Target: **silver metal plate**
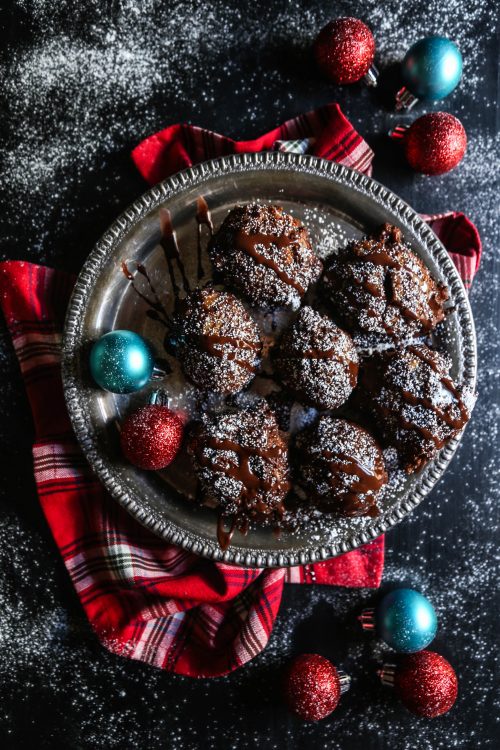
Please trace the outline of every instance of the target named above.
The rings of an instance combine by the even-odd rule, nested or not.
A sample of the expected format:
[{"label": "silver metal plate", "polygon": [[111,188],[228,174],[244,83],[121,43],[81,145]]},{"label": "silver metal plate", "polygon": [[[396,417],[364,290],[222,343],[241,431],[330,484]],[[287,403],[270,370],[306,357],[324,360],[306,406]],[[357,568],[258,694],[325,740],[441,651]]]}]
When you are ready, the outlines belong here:
[{"label": "silver metal plate", "polygon": [[381,516],[375,519],[336,519],[325,516],[318,530],[275,535],[270,529],[252,528],[246,537],[237,533],[225,553],[220,549],[216,535],[216,511],[191,503],[182,493],[183,470],[187,488],[192,473],[186,464],[173,472],[145,473],[126,463],[120,455],[117,424],[134,405],[145,402],[147,390],[132,396],[119,396],[101,391],[92,383],[88,371],[88,345],[108,330],[130,327],[150,340],[161,355],[164,329],[146,315],[146,309],[121,271],[122,259],[145,264],[166,304],[173,306],[163,253],[159,247],[159,208],[169,209],[183,256],[192,279],[196,262],[196,199],[202,194],[208,202],[216,228],[233,205],[254,200],[276,202],[306,223],[316,244],[323,254],[386,221],[400,226],[409,244],[423,259],[436,277],[448,285],[455,310],[448,316],[437,345],[452,358],[452,377],[472,389],[476,386],[476,349],[473,319],[465,290],[451,259],[428,225],[400,198],[374,180],[332,162],[313,157],[274,152],[231,156],[201,164],[171,177],[147,192],[116,220],[91,253],[78,278],[68,310],[63,340],[63,380],[68,409],[78,439],[90,464],[113,497],[140,522],[167,541],[206,557],[247,566],[289,566],[322,560],[356,548],[399,522],[419,504],[443,473],[457,447],[460,437],[453,439],[422,472],[394,483],[384,495]]}]

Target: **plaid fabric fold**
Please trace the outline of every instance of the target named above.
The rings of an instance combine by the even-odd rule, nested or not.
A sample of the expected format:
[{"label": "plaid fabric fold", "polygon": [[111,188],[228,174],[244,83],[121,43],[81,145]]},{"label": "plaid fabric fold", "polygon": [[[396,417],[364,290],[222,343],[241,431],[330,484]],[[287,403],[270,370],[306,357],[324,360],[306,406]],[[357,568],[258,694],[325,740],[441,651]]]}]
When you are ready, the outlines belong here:
[{"label": "plaid fabric fold", "polygon": [[[329,104],[288,121],[257,139],[246,141],[236,141],[225,136],[194,126],[183,124],[173,125],[145,139],[132,151],[132,157],[141,174],[149,184],[154,185],[168,176],[201,161],[237,153],[276,150],[287,150],[303,154],[307,150],[310,154],[337,162],[371,176],[373,151],[345,117],[337,104]],[[287,146],[283,148],[283,142],[287,142]]]},{"label": "plaid fabric fold", "polygon": [[[60,343],[65,311],[74,279],[64,273],[25,262],[0,262],[0,303],[14,344],[33,413],[35,429],[34,470],[41,505],[78,596],[97,637],[111,651],[167,670],[198,677],[223,675],[246,663],[265,647],[277,615],[284,583],[318,583],[342,586],[375,587],[381,582],[384,554],[383,536],[359,549],[322,563],[289,569],[255,570],[208,561],[165,543],[135,521],[104,491],[86,462],[73,435],[64,404],[60,372]],[[373,154],[334,104],[289,122],[256,141],[238,143],[191,126],[174,126],[148,139],[134,151],[134,160],[146,178],[155,181],[191,163],[224,153],[262,148],[321,149],[318,155],[333,154],[343,163],[354,160],[368,173]],[[480,244],[476,229],[461,213],[429,218],[438,236],[451,238],[452,256],[460,270],[464,269],[471,280],[479,262]],[[282,143],[291,139],[299,144]]]}]

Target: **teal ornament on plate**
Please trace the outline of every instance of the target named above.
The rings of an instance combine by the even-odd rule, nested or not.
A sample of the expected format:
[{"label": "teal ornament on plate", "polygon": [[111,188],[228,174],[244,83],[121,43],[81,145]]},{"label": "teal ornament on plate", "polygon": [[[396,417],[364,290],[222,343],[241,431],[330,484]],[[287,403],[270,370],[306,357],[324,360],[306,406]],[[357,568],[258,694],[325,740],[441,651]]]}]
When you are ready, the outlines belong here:
[{"label": "teal ornament on plate", "polygon": [[410,109],[419,99],[429,101],[441,100],[450,94],[456,87],[461,79],[463,63],[460,51],[452,41],[444,37],[438,36],[432,36],[420,40],[411,47],[406,54],[402,64],[402,77],[404,85],[397,95],[396,100],[396,108],[401,109]]},{"label": "teal ornament on plate", "polygon": [[364,609],[360,617],[362,627],[366,630],[374,630],[378,636],[396,651],[404,653],[411,653],[419,651],[427,647],[434,638],[437,630],[437,619],[435,611],[429,600],[417,591],[409,589],[397,589],[385,595],[376,609]]},{"label": "teal ornament on plate", "polygon": [[104,335],[93,344],[90,355],[90,369],[92,377],[99,386],[105,390],[121,394],[135,392],[144,387],[151,379],[154,367],[154,358],[150,345],[138,334],[128,330],[115,330]]}]

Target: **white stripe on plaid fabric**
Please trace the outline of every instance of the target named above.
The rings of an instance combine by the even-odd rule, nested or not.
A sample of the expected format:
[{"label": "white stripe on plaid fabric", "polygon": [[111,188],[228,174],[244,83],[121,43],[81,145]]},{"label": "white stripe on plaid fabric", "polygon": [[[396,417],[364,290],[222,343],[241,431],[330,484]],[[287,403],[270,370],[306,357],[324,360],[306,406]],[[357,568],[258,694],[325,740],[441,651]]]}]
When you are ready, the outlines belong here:
[{"label": "white stripe on plaid fabric", "polygon": [[61,356],[61,335],[58,333],[44,333],[38,332],[34,334],[25,334],[13,337],[13,342],[20,365],[21,370],[23,374],[34,368],[46,365],[50,365],[59,364]]},{"label": "white stripe on plaid fabric", "polygon": [[134,645],[134,649],[128,654],[131,658],[147,662],[151,665],[162,668],[167,660],[167,655],[175,640],[176,636],[186,617],[187,612],[181,612],[172,616],[145,622],[139,639]]},{"label": "white stripe on plaid fabric", "polygon": [[57,480],[63,480],[86,477],[94,477],[88,465],[84,460],[77,446],[72,443],[65,444],[61,443],[50,443],[50,444],[33,445],[34,468],[35,478],[38,483]]},{"label": "white stripe on plaid fabric", "polygon": [[249,588],[244,590],[240,592],[236,598],[233,603],[234,604],[233,609],[234,613],[238,615],[242,621],[246,620],[249,610],[252,605],[254,599],[254,595],[252,591],[252,584]]},{"label": "white stripe on plaid fabric", "polygon": [[[198,640],[207,645],[214,645],[221,625],[227,619],[227,612],[225,608],[217,608],[208,604],[203,604],[197,611],[195,625],[198,636]],[[193,629],[192,635],[196,635]]]},{"label": "white stripe on plaid fabric", "polygon": [[258,654],[264,648],[268,641],[270,634],[264,628],[256,610],[251,610],[244,626],[240,631],[239,636],[235,644],[235,651],[237,660],[241,663],[244,663]]},{"label": "white stripe on plaid fabric", "polygon": [[272,150],[275,150],[287,153],[305,154],[314,143],[316,139],[314,138],[306,138],[298,140],[277,140],[273,145]]},{"label": "white stripe on plaid fabric", "polygon": [[[129,584],[139,578],[144,578],[154,580],[160,583],[162,579],[178,577],[183,575],[190,571],[196,563],[196,558],[172,547],[155,548],[154,552],[146,547],[139,547],[129,543],[119,543],[106,545],[103,543],[87,549],[84,556],[79,553],[65,558],[65,563],[78,590],[83,591],[94,584],[95,566],[99,565],[108,580],[123,581]],[[175,605],[167,610],[162,610],[163,614],[177,613],[178,609]],[[175,559],[172,565],[173,555]]]},{"label": "white stripe on plaid fabric", "polygon": [[[371,175],[372,169],[371,164],[374,154],[371,148],[362,140],[350,153],[344,154],[337,160],[342,164],[346,166]],[[273,150],[291,153],[303,154],[307,153],[316,140],[315,138],[305,138],[300,140],[277,140],[273,145]]]},{"label": "white stripe on plaid fabric", "polygon": [[137,547],[131,544],[117,543],[119,544],[108,544],[106,548],[106,555],[116,578],[127,582],[138,577],[156,579],[160,576],[173,578],[183,575],[189,571],[196,562],[191,556],[178,555],[177,563],[171,568],[171,556],[168,547],[156,549],[154,553],[145,547]]},{"label": "white stripe on plaid fabric", "polygon": [[[91,560],[88,549],[86,549],[84,553],[79,553],[65,559],[65,565],[70,575],[77,593],[80,593],[93,586],[96,584],[96,579],[94,573],[88,573],[79,579],[74,575],[73,570],[81,568],[81,570],[86,572],[88,570]],[[98,552],[102,558],[102,549]]]},{"label": "white stripe on plaid fabric", "polygon": [[285,583],[300,583],[304,580],[303,571],[301,566],[295,566],[289,568],[285,570]]},{"label": "white stripe on plaid fabric", "polygon": [[371,175],[372,169],[371,163],[374,155],[373,152],[363,140],[348,154],[344,154],[339,161],[346,166],[366,173]]}]

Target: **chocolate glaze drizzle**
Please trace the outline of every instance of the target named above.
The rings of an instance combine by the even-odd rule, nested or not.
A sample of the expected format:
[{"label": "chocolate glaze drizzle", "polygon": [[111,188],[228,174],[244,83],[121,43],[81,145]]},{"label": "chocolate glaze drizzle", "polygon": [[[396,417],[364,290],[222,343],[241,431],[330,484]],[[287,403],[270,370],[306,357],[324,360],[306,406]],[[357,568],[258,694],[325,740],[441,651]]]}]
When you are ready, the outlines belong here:
[{"label": "chocolate glaze drizzle", "polygon": [[125,276],[131,283],[132,288],[137,295],[148,305],[149,309],[147,313],[149,317],[161,323],[166,327],[170,327],[171,323],[170,317],[160,300],[156,290],[152,283],[145,267],[141,264],[136,264],[136,271],[145,278],[152,296],[153,297],[149,297],[140,290],[137,286],[134,275],[130,270],[126,261],[122,261],[121,265],[122,271]]},{"label": "chocolate glaze drizzle", "polygon": [[[221,507],[217,530],[219,543],[222,549],[226,549],[236,528],[245,534],[248,529],[251,517],[266,519],[282,519],[285,510],[283,500],[291,486],[282,466],[282,461],[287,449],[279,440],[258,448],[250,439],[249,444],[243,445],[239,441],[209,434],[200,426],[194,432],[188,447],[198,469],[207,469],[210,474],[220,475],[237,481],[238,485],[229,489],[234,498]],[[230,523],[229,531],[225,526]]]},{"label": "chocolate glaze drizzle", "polygon": [[[159,215],[161,235],[160,244],[164,252],[172,288],[176,302],[179,298],[180,290],[175,277],[174,262],[177,266],[182,280],[183,289],[186,293],[190,291],[190,286],[177,242],[176,234],[173,228],[169,211],[164,208],[160,208]],[[147,316],[170,329],[172,325],[172,320],[165,307],[162,303],[145,266],[134,262],[136,272],[142,275],[146,280],[151,296],[146,294],[138,288],[135,278],[135,274],[131,271],[127,261],[122,261],[121,266],[123,274],[129,280],[134,291],[148,306]],[[202,278],[204,274],[201,258],[202,254],[201,237],[201,226],[206,225],[212,235],[213,231],[213,225],[208,206],[205,199],[201,195],[197,200],[197,209],[196,218],[198,225],[198,279]],[[165,349],[172,354],[172,347],[168,335],[165,340]]]},{"label": "chocolate glaze drizzle", "polygon": [[279,279],[285,284],[293,287],[302,297],[306,290],[298,281],[281,269],[276,261],[259,252],[258,247],[260,245],[269,250],[274,244],[279,249],[285,249],[294,243],[288,235],[268,235],[259,233],[249,234],[243,231],[239,231],[236,235],[235,242],[237,247],[245,252],[252,257],[258,262],[273,270]]},{"label": "chocolate glaze drizzle", "polygon": [[[209,335],[204,334],[196,338],[200,347],[209,354],[235,362],[239,366],[251,372],[256,372],[257,368],[256,364],[242,359],[238,357],[239,350],[244,349],[253,351],[257,353],[261,351],[261,343],[249,341],[232,337],[213,334]],[[234,351],[226,351],[222,348],[226,345],[234,346]]]},{"label": "chocolate glaze drizzle", "polygon": [[[405,350],[427,365],[437,376],[442,387],[453,396],[453,401],[443,400],[439,405],[432,400],[432,395],[419,395],[403,388],[398,388],[386,380],[385,360],[398,356],[397,351],[383,357],[381,362],[375,359],[375,366],[365,368],[363,375],[363,387],[372,399],[372,408],[375,413],[383,417],[388,427],[388,437],[398,442],[406,439],[402,436],[398,436],[398,428],[420,436],[427,444],[420,442],[414,448],[414,443],[409,443],[411,450],[405,468],[410,473],[421,467],[433,456],[434,452],[443,448],[456,433],[464,427],[469,418],[469,411],[463,400],[461,391],[443,370],[443,365],[436,358],[436,353],[424,346],[412,345]],[[413,419],[403,416],[399,399],[412,406],[421,406],[425,410],[434,414],[436,418],[433,427],[423,420]],[[379,397],[384,387],[389,403],[382,403]],[[394,406],[389,402],[393,393]],[[404,441],[399,448],[404,452]],[[427,446],[429,442],[434,450]],[[453,413],[457,409],[458,415]]]},{"label": "chocolate glaze drizzle", "polygon": [[345,419],[323,416],[315,425],[298,434],[296,441],[298,473],[298,480],[317,506],[327,512],[337,512],[346,517],[365,515],[376,517],[379,513],[375,500],[378,493],[388,480],[381,449],[369,433],[362,427]]},{"label": "chocolate glaze drizzle", "polygon": [[[345,503],[345,510],[353,512],[362,509],[364,505],[358,496],[371,492],[377,493],[387,481],[387,474],[381,461],[376,460],[373,470],[356,459],[351,455],[324,450],[321,454],[322,458],[329,462],[329,482],[332,490],[341,495],[343,504]],[[339,473],[347,474],[356,477],[348,491],[342,490],[337,475]],[[367,511],[368,515],[375,517],[379,515],[379,509],[373,505]]]},{"label": "chocolate glaze drizzle", "polygon": [[[285,455],[286,449],[281,442],[261,448],[207,434],[204,439],[195,438],[191,451],[199,466],[239,482],[242,489],[231,507],[232,514],[220,509],[217,525],[217,536],[221,549],[227,549],[237,528],[246,534],[251,517],[282,520],[285,510],[283,499],[292,487],[284,472],[278,476],[271,465]],[[422,312],[419,306],[412,309],[405,304],[405,288],[398,272],[410,273],[416,286],[426,283],[397,253],[397,245],[402,239],[396,228],[383,228],[379,237],[353,244],[351,256],[339,261],[348,263],[353,257],[388,269],[381,281],[352,276],[352,286],[342,290],[349,302],[357,303],[355,285],[360,286],[374,298],[383,298],[408,320],[417,321],[423,330],[431,330],[444,315],[442,304],[447,297],[447,290],[435,281],[436,291],[424,298],[428,306]],[[330,510],[337,507],[346,516],[379,514],[375,501],[376,494],[387,481],[382,455],[377,446],[371,465],[351,451],[348,440],[345,452],[323,449],[312,455],[304,445],[302,458],[331,487],[326,496],[309,486],[314,501]],[[441,384],[454,398],[454,404],[435,405],[431,398],[400,389],[399,393],[406,403],[430,410],[452,432],[460,430],[470,418],[460,390],[433,357],[432,351],[417,345],[406,349],[435,371]],[[235,246],[274,272],[279,280],[303,296],[307,289],[285,270],[276,259],[268,257],[265,253],[273,248],[283,250],[299,246],[297,235],[250,233],[240,230],[235,235]],[[215,334],[188,334],[186,341],[214,356],[233,361],[240,367],[254,374],[262,342]],[[169,211],[161,207],[159,214],[161,235],[160,244],[164,253],[178,312],[180,295],[191,291]],[[172,334],[172,319],[163,305],[144,265],[136,263],[134,273],[123,260],[122,271],[136,293],[149,307],[148,316],[159,322]],[[197,242],[197,276],[199,283],[205,274],[202,257],[203,226],[213,237],[213,223],[206,200],[201,195],[196,202]],[[407,421],[385,404],[377,404],[380,413],[398,419],[400,427],[418,432],[439,450],[448,442],[450,435],[440,437],[427,427]],[[289,355],[293,358],[328,360],[339,358],[340,346],[330,340],[323,349],[311,347]],[[338,360],[348,367],[351,386],[357,385],[358,364],[348,359]],[[270,470],[263,472],[266,478],[255,473],[256,458],[271,464]],[[376,393],[384,374],[380,369],[366,391]],[[150,292],[143,292],[137,284],[137,274],[144,279]],[[242,351],[255,352],[254,362],[242,359]],[[380,323],[391,336],[395,332],[385,319]],[[366,315],[378,316],[377,308],[368,306]],[[202,490],[198,485],[197,498]]]},{"label": "chocolate glaze drizzle", "polygon": [[[415,335],[432,330],[446,315],[443,305],[449,296],[447,288],[433,278],[414,253],[404,245],[401,230],[386,223],[376,234],[351,243],[333,259],[325,274],[325,280],[333,295],[332,301],[340,294],[339,304],[343,304],[346,318],[352,317],[350,323],[359,324],[358,316],[361,311],[366,317],[378,320],[378,324],[390,337],[399,338],[404,334]],[[382,269],[366,278],[368,271],[360,273],[354,271],[363,269],[363,263],[372,264]],[[373,298],[373,303],[357,293],[359,287]],[[406,326],[401,319],[407,321]]]},{"label": "chocolate glaze drizzle", "polygon": [[224,551],[228,548],[238,525],[238,520],[235,516],[230,519],[230,524],[229,529],[226,529],[226,523],[229,519],[223,514],[219,512],[217,523],[217,537],[220,548]]},{"label": "chocolate glaze drizzle", "polygon": [[202,261],[202,228],[204,224],[209,229],[210,238],[213,234],[213,223],[207,202],[203,196],[199,196],[197,200],[197,208],[196,219],[198,227],[197,236],[197,277],[199,281],[204,277],[204,271]]},{"label": "chocolate glaze drizzle", "polygon": [[[255,457],[260,457],[268,461],[279,458],[283,453],[281,446],[269,446],[265,448],[249,447],[227,439],[220,439],[210,436],[205,444],[196,446],[195,455],[200,466],[207,467],[214,471],[220,472],[229,477],[238,480],[243,486],[241,500],[258,513],[267,515],[270,507],[257,498],[261,492],[287,492],[291,486],[288,480],[282,480],[273,476],[270,480],[266,480],[256,475],[251,469],[251,460]],[[219,451],[230,451],[236,453],[238,460],[238,464],[231,464],[224,458],[220,464],[216,460],[205,456],[203,450],[206,446]],[[283,504],[279,504],[272,508],[281,513],[285,510]]]},{"label": "chocolate glaze drizzle", "polygon": [[180,273],[184,290],[186,292],[190,291],[190,286],[185,271],[178,246],[175,230],[173,228],[169,211],[164,208],[160,208],[159,214],[161,235],[160,244],[163,249],[173,290],[174,296],[178,301],[180,289],[176,281],[174,271],[174,262],[176,263]]},{"label": "chocolate glaze drizzle", "polygon": [[[434,372],[440,375],[440,384],[449,391],[453,396],[460,413],[459,417],[455,418],[446,411],[433,404],[430,399],[422,397],[419,398],[404,390],[404,397],[409,401],[416,404],[420,404],[434,412],[438,418],[457,431],[463,428],[469,419],[469,412],[462,398],[460,390],[453,382],[449,376],[440,374],[434,358],[421,348],[415,346],[411,346],[407,348],[412,354],[430,366]],[[429,437],[433,439],[438,449],[442,448],[447,441],[438,439],[429,432]]]}]

